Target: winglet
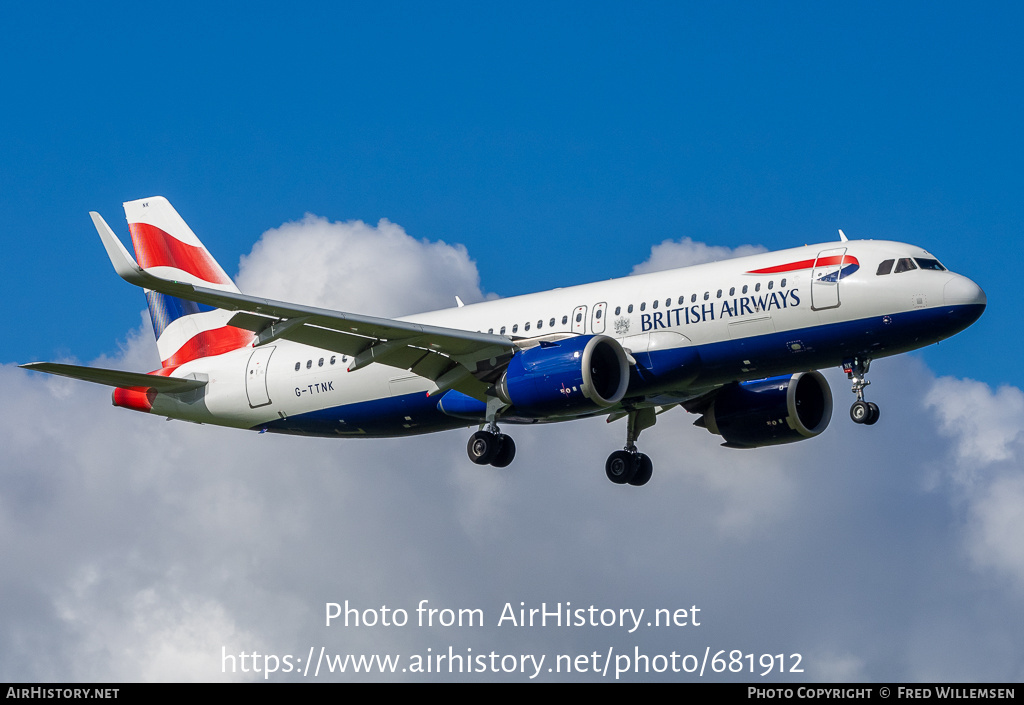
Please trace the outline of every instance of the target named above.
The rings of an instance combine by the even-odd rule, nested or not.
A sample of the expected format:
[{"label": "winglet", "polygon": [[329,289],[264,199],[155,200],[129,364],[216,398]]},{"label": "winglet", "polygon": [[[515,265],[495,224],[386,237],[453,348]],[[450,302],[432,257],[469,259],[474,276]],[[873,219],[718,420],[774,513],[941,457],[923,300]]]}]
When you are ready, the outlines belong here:
[{"label": "winglet", "polygon": [[842,242],[847,242],[848,240],[847,236],[845,234],[842,229],[839,229],[839,234]]},{"label": "winglet", "polygon": [[130,283],[140,286],[145,286],[147,277],[145,273],[114,233],[102,217],[96,212],[90,212],[91,218],[114,268],[118,275]]},{"label": "winglet", "polygon": [[141,268],[102,217],[96,212],[90,212],[94,224],[116,273],[124,280],[134,285],[174,296],[186,296],[194,288],[189,284],[159,277],[152,274]]}]

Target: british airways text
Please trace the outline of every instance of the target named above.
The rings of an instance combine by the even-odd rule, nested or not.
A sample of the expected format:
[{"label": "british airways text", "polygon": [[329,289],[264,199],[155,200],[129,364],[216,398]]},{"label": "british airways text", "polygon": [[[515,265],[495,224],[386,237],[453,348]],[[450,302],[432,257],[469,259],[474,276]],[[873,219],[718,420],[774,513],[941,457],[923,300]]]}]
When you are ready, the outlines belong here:
[{"label": "british airways text", "polygon": [[[748,296],[722,301],[718,314],[718,319],[770,311],[799,305],[801,301],[797,289],[783,292],[773,292],[758,296]],[[690,306],[641,314],[641,330],[645,332],[653,329],[677,327],[716,319],[716,302],[708,302]]]}]

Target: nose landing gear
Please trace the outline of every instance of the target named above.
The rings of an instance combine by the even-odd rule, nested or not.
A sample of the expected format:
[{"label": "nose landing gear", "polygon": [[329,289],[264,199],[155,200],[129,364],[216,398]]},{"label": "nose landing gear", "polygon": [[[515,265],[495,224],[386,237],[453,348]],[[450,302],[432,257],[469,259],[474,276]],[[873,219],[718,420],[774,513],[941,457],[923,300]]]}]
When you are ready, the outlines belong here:
[{"label": "nose landing gear", "polygon": [[845,363],[843,368],[852,382],[852,390],[858,398],[851,407],[850,412],[851,419],[857,424],[872,425],[878,421],[880,414],[878,405],[864,400],[864,388],[870,384],[865,378],[870,366],[870,358],[855,357],[851,362]]}]

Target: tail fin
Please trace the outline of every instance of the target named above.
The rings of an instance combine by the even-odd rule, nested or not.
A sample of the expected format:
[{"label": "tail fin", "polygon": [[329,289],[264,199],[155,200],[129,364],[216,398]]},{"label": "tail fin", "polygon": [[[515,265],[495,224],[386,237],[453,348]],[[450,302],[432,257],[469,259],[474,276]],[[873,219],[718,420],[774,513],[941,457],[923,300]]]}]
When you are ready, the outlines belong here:
[{"label": "tail fin", "polygon": [[[142,269],[159,277],[237,293],[237,287],[167,200],[161,196],[123,203],[138,264]],[[217,355],[249,345],[253,337],[252,332],[226,325],[233,313],[146,289],[146,296],[163,368],[173,368],[195,359]]]}]

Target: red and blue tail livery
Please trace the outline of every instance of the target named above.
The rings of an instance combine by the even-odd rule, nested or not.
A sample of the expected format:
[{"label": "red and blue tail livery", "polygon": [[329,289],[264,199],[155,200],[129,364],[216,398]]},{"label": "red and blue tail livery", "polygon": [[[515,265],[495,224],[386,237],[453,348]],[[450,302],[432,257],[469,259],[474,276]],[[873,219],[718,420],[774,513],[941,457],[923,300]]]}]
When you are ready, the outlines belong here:
[{"label": "red and blue tail livery", "polygon": [[615,484],[642,486],[653,477],[653,461],[636,447],[641,432],[675,407],[696,416],[694,424],[720,436],[727,448],[752,448],[813,439],[832,421],[833,395],[819,369],[838,365],[848,373],[856,399],[849,410],[853,422],[871,426],[880,420],[880,408],[864,398],[871,361],[939,342],[967,328],[983,314],[987,299],[979,286],[919,247],[892,241],[847,240],[804,247],[480,303],[392,320],[271,300],[243,294],[165,198],[153,197],[124,203],[135,254],[134,258],[98,213],[90,215],[117,274],[145,290],[160,358],[160,368],[149,374],[40,362],[23,367],[112,386],[114,405],[176,419],[274,433],[361,438],[401,436],[475,426],[466,448],[473,463],[504,468],[516,457],[515,442],[498,427],[601,416],[622,423],[626,444],[608,456],[604,473]]},{"label": "red and blue tail livery", "polygon": [[[238,293],[237,287],[170,204],[162,196],[124,203],[126,215],[137,261],[141,269],[161,278],[197,284],[224,292]],[[227,325],[230,313],[216,308],[147,288],[146,296],[163,369],[174,369],[181,365],[201,358],[217,356],[250,345],[253,332]]]}]

